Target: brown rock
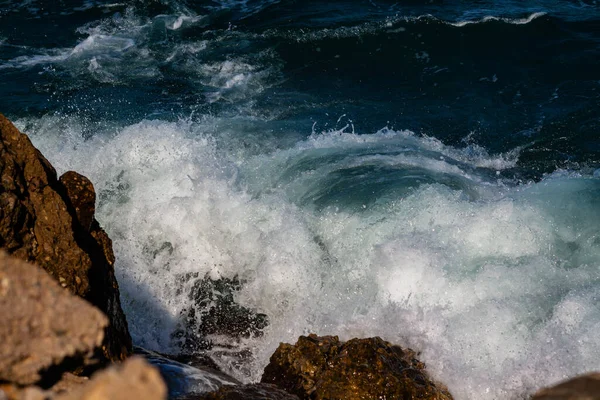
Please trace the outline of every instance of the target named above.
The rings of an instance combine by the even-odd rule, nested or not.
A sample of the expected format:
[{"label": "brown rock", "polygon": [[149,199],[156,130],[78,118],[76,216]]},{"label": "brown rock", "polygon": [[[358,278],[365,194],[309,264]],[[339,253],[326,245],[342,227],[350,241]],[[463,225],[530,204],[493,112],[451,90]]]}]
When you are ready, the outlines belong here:
[{"label": "brown rock", "polygon": [[118,285],[114,275],[114,259],[111,242],[94,218],[95,193],[91,181],[75,172],[67,172],[58,180],[54,169],[24,134],[20,133],[5,117],[0,114],[0,246],[13,255],[27,261],[33,262],[42,267],[64,287],[95,305],[110,318],[102,349],[105,360],[121,360],[131,354],[131,341],[126,320],[120,305]]},{"label": "brown rock", "polygon": [[108,320],[99,310],[60,287],[56,281],[40,268],[9,256],[0,250],[0,381],[7,381],[22,385],[38,383],[43,379],[51,379],[61,369],[61,365],[78,359],[82,365],[89,362],[94,350],[101,345]]},{"label": "brown rock", "polygon": [[64,378],[70,381],[60,390],[43,390],[38,387],[32,386],[24,388],[20,388],[14,385],[0,385],[0,400],[4,398],[11,400],[132,400],[165,400],[167,396],[167,389],[158,371],[147,363],[142,357],[132,357],[121,365],[111,367],[96,374],[90,379],[73,376]]},{"label": "brown rock", "polygon": [[143,358],[135,356],[129,359],[119,366],[113,366],[97,373],[91,378],[89,382],[74,390],[67,393],[54,397],[55,400],[128,400],[132,399],[155,400],[163,400],[167,398],[167,389],[157,369],[148,364]]},{"label": "brown rock", "polygon": [[193,395],[180,400],[300,400],[297,396],[290,394],[274,385],[262,383],[256,384],[224,386],[217,391],[201,395]]},{"label": "brown rock", "polygon": [[347,342],[340,342],[337,336],[318,337],[314,335],[300,337],[296,345],[281,344],[271,358],[262,378],[262,382],[274,384],[304,399],[345,399],[349,400],[386,399],[423,399],[448,400],[452,399],[447,389],[434,383],[425,372],[425,365],[417,359],[414,351],[390,344],[378,337],[366,339],[353,339]]},{"label": "brown rock", "polygon": [[569,380],[552,387],[542,389],[535,394],[532,398],[532,400],[600,400],[600,372],[589,373]]},{"label": "brown rock", "polygon": [[50,388],[49,391],[54,394],[59,394],[69,392],[77,388],[81,387],[85,383],[89,382],[89,378],[84,376],[78,376],[73,374],[69,372],[62,373],[61,379]]},{"label": "brown rock", "polygon": [[76,217],[82,228],[89,232],[94,218],[96,197],[93,185],[89,179],[73,171],[68,171],[60,177],[60,181],[64,187],[74,209]]},{"label": "brown rock", "polygon": [[36,386],[32,386],[24,388],[21,388],[15,385],[4,385],[0,387],[0,400],[52,400],[52,394],[45,391]]}]

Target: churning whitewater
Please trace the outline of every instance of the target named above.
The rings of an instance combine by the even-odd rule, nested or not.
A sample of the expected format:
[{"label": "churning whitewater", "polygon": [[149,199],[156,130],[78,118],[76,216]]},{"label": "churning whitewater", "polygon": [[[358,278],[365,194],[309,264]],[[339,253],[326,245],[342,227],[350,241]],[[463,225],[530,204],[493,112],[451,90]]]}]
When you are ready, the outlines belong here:
[{"label": "churning whitewater", "polygon": [[600,20],[597,2],[455,2],[407,7],[388,1],[363,2],[217,1],[160,1],[119,4],[102,1],[48,5],[35,1],[2,1],[0,36],[0,111],[10,116],[59,171],[76,170],[93,180],[98,195],[97,216],[113,240],[122,299],[135,345],[172,354],[180,350],[185,313],[198,305],[189,294],[198,279],[240,279],[234,302],[269,319],[261,334],[236,338],[213,334],[208,351],[224,369],[242,381],[256,381],[279,342],[292,342],[307,332],[344,338],[377,336],[417,350],[434,378],[446,384],[456,399],[517,399],[564,378],[600,368],[600,310],[600,200],[599,129],[600,75],[591,60],[597,60],[600,39],[591,33]]}]

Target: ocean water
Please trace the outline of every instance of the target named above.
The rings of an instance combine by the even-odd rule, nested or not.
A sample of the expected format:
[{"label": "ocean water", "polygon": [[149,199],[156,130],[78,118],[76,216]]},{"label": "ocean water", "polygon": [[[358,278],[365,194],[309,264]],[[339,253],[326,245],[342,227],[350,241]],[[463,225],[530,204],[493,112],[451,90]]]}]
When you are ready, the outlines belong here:
[{"label": "ocean water", "polygon": [[[135,345],[166,353],[203,351],[239,381],[257,381],[276,346],[308,333],[335,334],[343,338],[376,336],[417,350],[434,378],[445,383],[456,399],[522,399],[540,387],[600,367],[600,74],[600,4],[596,1],[426,1],[160,0],[117,2],[102,0],[0,0],[0,110],[26,133],[61,173],[72,168],[93,180],[98,194],[98,218],[113,240],[122,299]],[[230,301],[253,316],[265,314],[267,323],[238,336],[204,328],[197,318]],[[216,282],[204,302],[190,295],[201,282]],[[196,349],[184,344],[203,331]]]}]

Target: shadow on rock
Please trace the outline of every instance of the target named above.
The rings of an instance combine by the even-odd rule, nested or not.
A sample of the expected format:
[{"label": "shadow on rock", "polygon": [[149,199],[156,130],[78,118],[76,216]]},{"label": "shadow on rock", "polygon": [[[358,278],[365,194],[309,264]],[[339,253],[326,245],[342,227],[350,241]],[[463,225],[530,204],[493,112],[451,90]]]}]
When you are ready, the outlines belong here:
[{"label": "shadow on rock", "polygon": [[126,319],[120,305],[119,288],[114,275],[114,260],[111,241],[95,219],[95,193],[92,183],[86,178],[74,172],[67,172],[58,180],[55,170],[45,157],[34,147],[28,137],[17,130],[12,123],[0,113],[0,246],[13,256],[36,264],[44,269],[65,288],[88,301],[107,315],[109,323],[106,328],[101,354],[105,361],[116,361],[125,359],[131,352],[131,340]]}]

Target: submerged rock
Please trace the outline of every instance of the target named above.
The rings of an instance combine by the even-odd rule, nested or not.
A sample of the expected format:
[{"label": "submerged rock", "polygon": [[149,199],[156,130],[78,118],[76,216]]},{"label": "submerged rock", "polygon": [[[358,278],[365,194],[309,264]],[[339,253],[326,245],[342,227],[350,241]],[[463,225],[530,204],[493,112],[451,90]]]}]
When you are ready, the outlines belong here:
[{"label": "submerged rock", "polygon": [[576,377],[551,387],[542,389],[535,394],[532,398],[532,400],[600,400],[600,371]]},{"label": "submerged rock", "polygon": [[65,368],[85,366],[93,362],[92,357],[96,349],[100,347],[108,321],[100,311],[83,300],[65,290],[44,271],[36,266],[11,257],[0,250],[0,380],[22,385],[50,383],[60,377]]},{"label": "submerged rock", "polygon": [[257,337],[262,335],[262,331],[268,324],[268,317],[264,314],[259,313],[235,303],[235,294],[241,289],[244,282],[237,277],[229,278],[212,279],[207,276],[195,281],[190,291],[189,296],[195,306],[182,311],[181,317],[183,321],[181,328],[173,335],[180,341],[183,352],[192,353],[212,348],[213,344],[210,337],[219,336],[234,340],[240,338]]},{"label": "submerged rock", "polygon": [[26,135],[19,132],[10,121],[0,114],[0,246],[15,257],[38,264],[71,292],[89,301],[107,315],[109,320],[102,348],[103,357],[110,361],[122,360],[132,353],[132,345],[126,320],[120,304],[118,285],[114,275],[114,258],[111,241],[94,218],[95,191],[88,179],[74,172],[67,172],[58,180],[54,168],[32,144]]},{"label": "submerged rock", "polygon": [[391,344],[377,337],[365,339],[353,339],[346,342],[340,342],[337,336],[318,337],[314,335],[300,337],[295,345],[281,344],[271,358],[262,377],[262,382],[274,384],[304,399],[345,399],[349,400],[384,399],[415,399],[448,400],[453,399],[445,387],[433,382],[425,370],[425,365],[416,358],[416,353],[409,349],[405,349]]}]

